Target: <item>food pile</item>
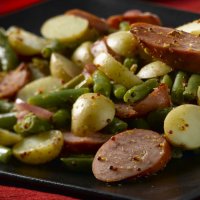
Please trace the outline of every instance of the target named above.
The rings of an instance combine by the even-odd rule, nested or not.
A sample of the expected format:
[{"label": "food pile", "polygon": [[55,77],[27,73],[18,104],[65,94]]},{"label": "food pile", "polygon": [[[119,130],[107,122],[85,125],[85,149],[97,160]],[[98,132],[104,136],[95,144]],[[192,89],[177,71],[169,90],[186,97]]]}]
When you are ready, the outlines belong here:
[{"label": "food pile", "polygon": [[24,163],[36,165],[46,163],[56,159],[65,164],[67,170],[75,170],[82,173],[92,171],[95,177],[99,180],[107,182],[114,182],[153,174],[164,168],[171,158],[175,156],[174,152],[181,152],[189,150],[197,150],[200,146],[200,105],[200,24],[198,20],[174,29],[162,26],[159,17],[153,13],[130,10],[122,14],[112,16],[107,19],[102,19],[90,13],[78,9],[74,9],[46,20],[41,27],[42,37],[16,26],[11,27],[7,30],[0,29],[0,162],[5,163],[14,158]]}]

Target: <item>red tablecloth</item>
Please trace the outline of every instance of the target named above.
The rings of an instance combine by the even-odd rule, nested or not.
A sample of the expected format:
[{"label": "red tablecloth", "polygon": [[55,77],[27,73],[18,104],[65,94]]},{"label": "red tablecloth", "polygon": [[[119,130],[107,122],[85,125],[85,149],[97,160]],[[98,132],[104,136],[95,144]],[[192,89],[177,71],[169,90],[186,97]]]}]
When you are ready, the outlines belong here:
[{"label": "red tablecloth", "polygon": [[[200,0],[155,0],[151,2],[157,3],[171,7],[194,12],[199,13],[200,13]],[[14,11],[15,10],[26,7],[27,6],[31,6],[29,5],[42,1],[40,0],[0,0],[0,15],[3,14]],[[149,1],[150,3],[150,0],[146,0]]]},{"label": "red tablecloth", "polygon": [[48,193],[36,191],[34,190],[30,190],[22,188],[11,187],[5,186],[0,186],[0,200],[75,200],[75,198],[68,197],[61,195]]},{"label": "red tablecloth", "polygon": [[156,0],[152,1],[152,2],[161,4],[169,7],[173,7],[179,9],[193,12],[198,13],[200,13],[200,0]]},{"label": "red tablecloth", "polygon": [[[1,184],[0,189],[0,200],[74,200],[74,198],[68,197],[61,195],[48,193],[25,189],[23,188],[18,188],[7,186],[2,186]],[[154,3],[157,3],[171,7],[173,7],[184,10],[200,13],[200,0],[154,0]],[[30,5],[38,2],[42,0],[0,0],[0,15],[17,10],[18,9],[23,8]]]}]

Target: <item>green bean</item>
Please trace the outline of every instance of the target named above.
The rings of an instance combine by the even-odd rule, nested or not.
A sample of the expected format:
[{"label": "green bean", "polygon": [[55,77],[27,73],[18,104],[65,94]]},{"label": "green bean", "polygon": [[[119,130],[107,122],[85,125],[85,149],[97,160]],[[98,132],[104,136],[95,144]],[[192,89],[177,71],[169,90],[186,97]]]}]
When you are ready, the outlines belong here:
[{"label": "green bean", "polygon": [[149,129],[149,124],[148,123],[145,119],[141,118],[134,118],[136,119],[132,119],[128,120],[128,124],[130,128],[134,128],[145,129]]},{"label": "green bean", "polygon": [[123,63],[123,65],[129,69],[130,69],[133,64],[137,64],[137,60],[134,58],[128,58],[130,57],[126,58],[125,59]]},{"label": "green bean", "polygon": [[125,93],[124,98],[124,102],[129,103],[134,103],[140,100],[141,100],[149,94],[154,88],[158,86],[158,82],[157,79],[150,79],[148,80],[143,83],[139,85],[134,86]]},{"label": "green bean", "polygon": [[53,114],[52,121],[56,128],[65,128],[69,126],[71,121],[71,115],[70,111],[69,111],[66,109],[62,109],[58,110],[54,115]]},{"label": "green bean", "polygon": [[158,109],[149,113],[147,117],[147,121],[150,126],[153,130],[162,132],[163,130],[163,128],[164,120],[167,115],[173,108],[171,107],[166,107],[168,108],[164,108]]},{"label": "green bean", "polygon": [[99,93],[105,96],[109,97],[111,92],[112,87],[109,79],[104,73],[98,70],[96,70],[93,74],[92,76],[94,84],[93,86],[93,90],[95,93]]},{"label": "green bean", "polygon": [[0,146],[0,162],[3,163],[7,163],[11,157],[12,155],[12,150],[10,148],[2,146]]},{"label": "green bean", "polygon": [[54,52],[56,52],[61,53],[65,51],[66,47],[61,43],[57,40],[53,40],[52,42],[51,40],[51,43],[47,45],[42,49],[41,53],[44,58],[50,58],[51,54]]},{"label": "green bean", "polygon": [[127,129],[128,125],[127,123],[115,117],[114,118],[106,127],[105,127],[103,131],[106,133],[113,134],[114,134],[118,133]]},{"label": "green bean", "polygon": [[53,128],[49,121],[42,119],[38,118],[38,117],[31,113],[28,113],[23,119],[19,121],[15,124],[14,129],[15,131],[23,136],[26,136],[37,133],[41,133],[53,129]]},{"label": "green bean", "polygon": [[83,74],[82,73],[76,76],[66,83],[64,84],[62,88],[66,89],[70,89],[73,88],[80,83],[85,80],[85,78]]},{"label": "green bean", "polygon": [[72,103],[80,96],[85,93],[89,93],[89,88],[81,88],[77,89],[65,89],[44,94],[40,94],[29,98],[28,101],[31,104],[40,106],[45,108],[58,107],[65,105],[67,105],[67,103]]},{"label": "green bean", "polygon": [[16,115],[16,113],[12,112],[14,113],[10,113],[0,114],[0,128],[11,130],[13,129],[13,127],[15,124],[17,120]]},{"label": "green bean", "polygon": [[17,67],[18,63],[18,59],[16,54],[9,43],[7,38],[3,31],[3,30],[0,29],[0,52],[1,50],[0,59],[0,66],[3,71],[8,71],[13,69]]},{"label": "green bean", "polygon": [[0,113],[7,113],[11,111],[13,107],[13,103],[11,102],[6,101],[8,100],[0,100]]},{"label": "green bean", "polygon": [[200,85],[200,75],[198,74],[192,74],[188,81],[187,87],[186,87],[184,92],[183,93],[184,99],[189,100],[187,101],[192,101],[196,99],[197,97],[197,92],[198,88]]},{"label": "green bean", "polygon": [[113,92],[114,96],[118,99],[123,99],[124,96],[127,90],[123,85],[119,84],[114,84],[113,87]]},{"label": "green bean", "polygon": [[171,94],[172,102],[179,105],[179,104],[183,103],[184,99],[183,93],[185,89],[185,87],[187,80],[187,74],[185,72],[181,71],[179,71],[176,75],[174,82],[174,84],[172,86]]},{"label": "green bean", "polygon": [[160,82],[166,84],[170,90],[171,90],[173,83],[172,79],[169,74],[164,75],[161,79]]},{"label": "green bean", "polygon": [[94,156],[92,155],[76,155],[68,157],[64,158],[61,158],[61,160],[65,165],[65,167],[69,170],[79,172],[90,172],[92,167],[92,164]]}]

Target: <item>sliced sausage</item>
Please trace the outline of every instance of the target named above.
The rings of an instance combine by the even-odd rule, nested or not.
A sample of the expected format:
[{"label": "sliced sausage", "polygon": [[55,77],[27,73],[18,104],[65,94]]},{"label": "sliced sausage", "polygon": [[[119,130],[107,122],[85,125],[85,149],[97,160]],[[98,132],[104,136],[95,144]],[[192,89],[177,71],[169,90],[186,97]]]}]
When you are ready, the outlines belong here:
[{"label": "sliced sausage", "polygon": [[53,114],[53,113],[46,109],[42,108],[38,106],[32,105],[25,102],[16,102],[15,105],[15,109],[16,109],[21,112],[22,111],[26,111],[31,112],[37,116],[37,117],[42,119],[49,120],[52,118]]},{"label": "sliced sausage", "polygon": [[150,93],[147,97],[137,103],[133,105],[132,104],[133,109],[137,112],[137,116],[141,116],[145,115],[150,112],[157,109],[161,108],[165,108],[171,106],[171,99],[169,94],[167,85],[166,84],[162,84],[155,88],[154,91]]},{"label": "sliced sausage", "polygon": [[64,135],[64,145],[62,153],[63,154],[65,155],[72,154],[96,153],[96,152],[100,147],[100,146],[108,140],[111,136],[109,135],[99,133],[95,133],[93,134],[89,137],[80,137],[76,136],[70,132],[65,132]]},{"label": "sliced sausage", "polygon": [[134,129],[123,132],[111,137],[105,144],[103,144],[96,154],[92,164],[92,168],[94,176],[99,180],[107,182],[114,182],[136,177],[138,177],[150,175],[160,170],[166,166],[171,157],[171,150],[170,146],[164,137],[155,132],[148,130],[138,129]]},{"label": "sliced sausage", "polygon": [[68,11],[67,10],[66,14],[71,15],[73,15],[81,17],[87,19],[91,27],[92,27],[103,33],[107,33],[109,29],[109,27],[107,23],[104,19],[102,19],[97,16],[85,11],[78,9],[73,9]]},{"label": "sliced sausage", "polygon": [[132,105],[127,104],[123,103],[119,104],[115,104],[116,116],[123,119],[134,118],[138,117],[143,116],[154,110],[161,108],[165,108],[171,106],[171,99],[169,94],[167,85],[165,84],[161,84],[156,88],[146,97],[142,100]]},{"label": "sliced sausage", "polygon": [[116,15],[112,16],[107,19],[107,22],[110,26],[111,27],[115,29],[119,29],[119,25],[122,21],[126,21],[130,24],[138,22],[143,22],[157,25],[161,25],[161,21],[159,17],[155,14],[148,12],[142,12],[139,10],[128,10],[130,11],[126,11],[124,14],[120,15]]},{"label": "sliced sausage", "polygon": [[30,78],[30,73],[28,69],[26,64],[21,64],[17,69],[10,72],[4,77],[0,83],[0,98],[6,98],[13,97],[25,84],[29,81],[31,77]]},{"label": "sliced sausage", "polygon": [[199,62],[200,64],[200,37],[181,31],[175,29],[157,26],[144,23],[137,23],[132,25],[131,31],[138,40],[141,46],[146,49],[149,54],[157,59],[162,61],[166,63],[170,66],[176,69],[179,69],[197,73],[200,72]]},{"label": "sliced sausage", "polygon": [[115,111],[116,111],[115,115],[120,118],[125,119],[131,118],[137,116],[138,114],[134,109],[132,105],[127,104],[123,103],[117,103],[119,104],[115,104]]}]

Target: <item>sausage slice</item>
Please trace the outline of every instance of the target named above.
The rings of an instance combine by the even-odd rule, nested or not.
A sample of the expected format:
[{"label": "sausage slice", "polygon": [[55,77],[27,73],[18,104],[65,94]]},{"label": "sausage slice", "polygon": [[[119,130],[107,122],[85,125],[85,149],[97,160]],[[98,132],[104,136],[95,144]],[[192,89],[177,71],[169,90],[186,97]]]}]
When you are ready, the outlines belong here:
[{"label": "sausage slice", "polygon": [[133,105],[132,106],[135,111],[136,111],[138,117],[139,116],[143,116],[152,111],[157,109],[162,108],[170,107],[171,105],[171,100],[170,96],[168,92],[168,88],[166,84],[161,84],[156,88],[146,97],[142,100],[138,102]]},{"label": "sausage slice", "polygon": [[119,24],[123,21],[129,22],[129,24],[135,23],[138,22],[143,22],[157,25],[161,25],[161,21],[159,17],[155,14],[148,12],[142,12],[139,10],[129,10],[127,11],[121,15],[116,15],[110,16],[107,20],[107,22],[112,28],[117,29],[119,28]]},{"label": "sausage slice", "polygon": [[161,108],[165,108],[171,106],[171,100],[170,96],[168,92],[168,88],[166,84],[161,84],[156,88],[146,97],[142,100],[132,105],[130,105],[123,103],[119,104],[115,104],[116,116],[123,119],[130,118],[135,118],[141,116],[143,116],[154,110]]},{"label": "sausage slice", "polygon": [[114,182],[135,177],[144,176],[149,175],[158,171],[165,167],[171,157],[171,150],[170,146],[164,137],[155,132],[148,130],[138,129],[134,129],[123,132],[111,137],[98,151],[95,156],[92,166],[93,173],[95,177],[99,180],[107,182]]},{"label": "sausage slice", "polygon": [[188,71],[198,73],[200,72],[200,65],[199,67],[200,59],[200,37],[181,31],[175,29],[158,26],[144,23],[137,23],[132,25],[131,33],[136,36],[141,46],[146,49],[149,54],[157,59],[162,61],[166,63],[170,66],[174,68]]},{"label": "sausage slice", "polygon": [[106,33],[108,32],[109,28],[109,27],[106,21],[98,17],[97,16],[85,11],[78,9],[74,9],[67,11],[66,14],[71,15],[79,16],[80,17],[84,18],[89,21],[90,26],[96,29],[101,32]]},{"label": "sausage slice", "polygon": [[115,104],[115,109],[116,113],[115,113],[117,117],[124,119],[132,118],[133,117],[138,116],[138,114],[135,109],[134,109],[132,105],[127,104],[123,103],[119,103]]},{"label": "sausage slice", "polygon": [[62,153],[63,155],[74,154],[81,154],[88,153],[93,154],[91,153],[96,153],[97,151],[101,146],[104,143],[110,138],[110,135],[104,135],[100,133],[95,133],[93,134],[89,137],[80,137],[76,136],[70,132],[65,132],[64,135],[64,145]]},{"label": "sausage slice", "polygon": [[6,98],[13,97],[25,84],[29,81],[31,77],[30,76],[30,72],[27,67],[27,65],[23,63],[16,69],[8,73],[3,79],[0,83],[0,98]]}]

